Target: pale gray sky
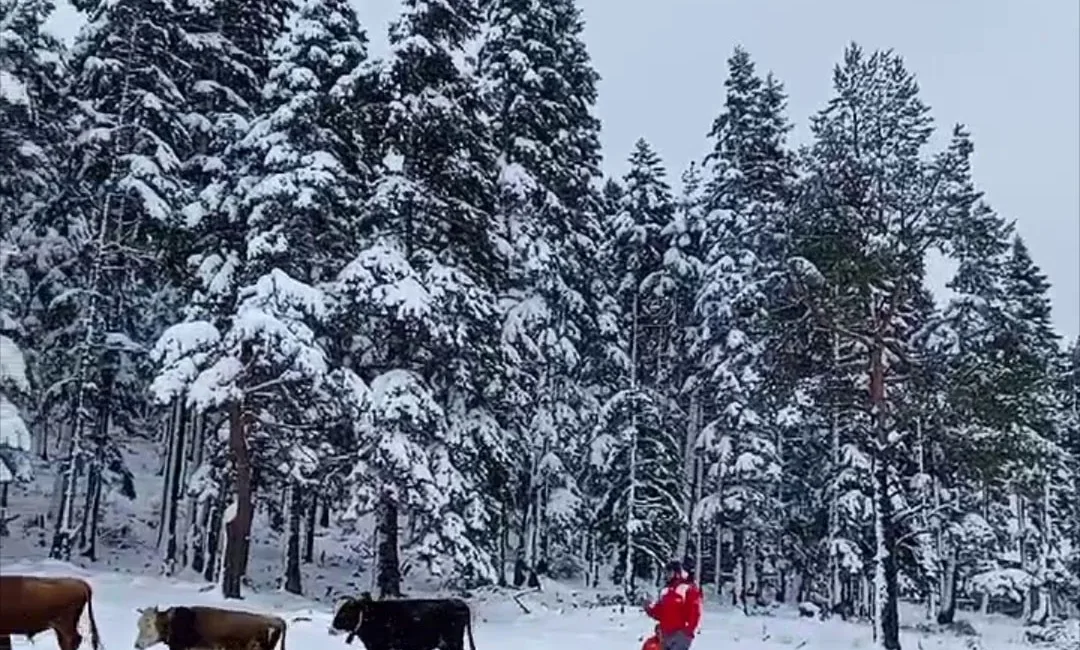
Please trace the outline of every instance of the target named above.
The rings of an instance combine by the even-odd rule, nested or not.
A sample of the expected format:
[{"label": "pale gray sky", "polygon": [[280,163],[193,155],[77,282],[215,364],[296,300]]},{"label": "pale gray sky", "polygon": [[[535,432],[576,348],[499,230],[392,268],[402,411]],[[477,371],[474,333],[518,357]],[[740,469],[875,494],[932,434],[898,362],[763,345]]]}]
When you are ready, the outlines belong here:
[{"label": "pale gray sky", "polygon": [[[602,119],[606,171],[621,174],[634,140],[645,136],[666,160],[674,181],[688,163],[704,154],[706,134],[722,102],[727,59],[736,43],[748,49],[762,71],[773,70],[788,88],[790,116],[797,123],[796,142],[805,139],[807,117],[821,108],[830,96],[831,71],[852,39],[868,50],[892,47],[904,56],[944,132],[956,121],[969,126],[976,146],[974,166],[977,181],[999,213],[1017,220],[1019,230],[1053,284],[1054,318],[1060,332],[1070,340],[1080,334],[1080,4],[1074,0],[914,0],[883,2],[858,0],[579,0],[585,13],[587,43],[602,79],[597,114]],[[358,11],[371,37],[373,55],[385,51],[385,27],[398,11],[398,0],[357,0]],[[53,19],[54,30],[70,40],[83,20],[65,6]],[[941,287],[949,271],[935,264],[935,285]]]}]

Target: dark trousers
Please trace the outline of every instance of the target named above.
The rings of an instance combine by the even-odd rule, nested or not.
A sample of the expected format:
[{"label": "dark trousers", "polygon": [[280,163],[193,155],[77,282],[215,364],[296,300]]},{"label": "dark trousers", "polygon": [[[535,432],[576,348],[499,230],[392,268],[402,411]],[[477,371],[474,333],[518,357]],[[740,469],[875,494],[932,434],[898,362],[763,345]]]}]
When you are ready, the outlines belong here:
[{"label": "dark trousers", "polygon": [[686,633],[679,631],[662,637],[663,650],[689,650],[692,640]]}]

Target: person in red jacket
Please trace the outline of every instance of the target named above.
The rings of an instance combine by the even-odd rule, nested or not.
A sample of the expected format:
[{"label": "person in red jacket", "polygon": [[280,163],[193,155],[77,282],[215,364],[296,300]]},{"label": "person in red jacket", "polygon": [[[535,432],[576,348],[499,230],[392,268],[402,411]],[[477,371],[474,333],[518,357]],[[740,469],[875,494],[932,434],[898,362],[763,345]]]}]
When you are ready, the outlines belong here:
[{"label": "person in red jacket", "polygon": [[672,561],[667,565],[668,581],[655,604],[645,604],[645,612],[652,618],[658,621],[659,633],[663,646],[663,650],[688,650],[699,628],[703,607],[702,593],[689,577],[679,561]]}]

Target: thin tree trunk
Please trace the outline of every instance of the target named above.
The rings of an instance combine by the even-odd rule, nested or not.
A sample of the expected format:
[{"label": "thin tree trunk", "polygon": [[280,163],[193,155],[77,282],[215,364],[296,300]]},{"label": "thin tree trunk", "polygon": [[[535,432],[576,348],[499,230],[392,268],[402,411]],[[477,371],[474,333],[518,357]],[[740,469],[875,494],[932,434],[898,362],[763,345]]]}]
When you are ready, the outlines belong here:
[{"label": "thin tree trunk", "polygon": [[900,650],[898,605],[899,595],[896,555],[896,538],[893,517],[893,507],[890,495],[890,444],[887,427],[886,410],[884,344],[877,340],[871,351],[870,368],[870,397],[876,430],[873,486],[874,498],[874,523],[876,546],[874,569],[874,619],[875,639],[880,649],[887,650]]},{"label": "thin tree trunk", "polygon": [[401,578],[398,554],[398,505],[395,498],[388,490],[384,490],[381,496],[380,503],[377,550],[378,555],[377,572],[377,581],[380,598],[400,598],[402,594],[400,586]]},{"label": "thin tree trunk", "polygon": [[498,559],[497,584],[502,587],[507,586],[506,571],[507,566],[508,536],[509,520],[507,499],[505,495],[500,501],[499,537],[498,546]]},{"label": "thin tree trunk", "polygon": [[80,549],[85,549],[87,545],[87,536],[91,513],[93,507],[94,493],[96,485],[99,479],[99,467],[96,458],[99,454],[95,453],[94,458],[88,465],[88,469],[86,477],[86,487],[83,502],[83,512],[80,524],[77,545]]},{"label": "thin tree trunk", "polygon": [[[629,469],[626,509],[626,525],[624,583],[624,591],[629,603],[633,597],[634,593],[634,551],[633,532],[636,525],[635,515],[636,503],[637,473],[637,426],[636,409],[632,410],[629,446]],[[637,385],[639,324],[638,323],[638,296],[635,290],[632,303],[631,324],[631,345],[630,358],[631,368],[630,387],[632,391],[636,391]]]},{"label": "thin tree trunk", "polygon": [[315,534],[318,510],[318,495],[316,490],[310,490],[310,498],[305,500],[306,507],[305,510],[305,524],[303,562],[306,564],[312,564],[314,556],[314,546]]},{"label": "thin tree trunk", "polygon": [[205,547],[205,564],[203,568],[204,579],[209,582],[213,582],[218,578],[219,558],[222,551],[222,531],[225,513],[229,495],[228,483],[223,476],[218,494],[213,498],[207,508],[208,519],[206,529],[207,533]]},{"label": "thin tree trunk", "polygon": [[175,416],[170,430],[172,437],[170,448],[170,465],[166,473],[168,479],[166,492],[162,497],[168,501],[169,506],[166,510],[166,520],[162,523],[165,530],[165,545],[163,561],[163,571],[165,575],[173,575],[177,567],[177,528],[178,508],[182,495],[182,484],[185,473],[184,458],[188,410],[178,398],[175,403]]},{"label": "thin tree trunk", "polygon": [[690,537],[690,531],[693,524],[692,519],[694,504],[692,489],[695,477],[696,461],[695,449],[698,430],[698,415],[697,390],[690,394],[689,414],[684,443],[682,484],[683,506],[683,514],[686,519],[680,527],[677,544],[677,557],[683,559],[687,557]]},{"label": "thin tree trunk", "polygon": [[[190,566],[197,572],[201,572],[204,566],[206,533],[208,526],[209,505],[205,502],[200,502],[201,495],[187,493],[186,508],[185,542],[183,548],[180,566]],[[202,467],[205,443],[205,429],[206,419],[203,414],[191,409],[187,416],[190,421],[190,429],[189,442],[186,452],[189,461],[185,463],[187,469],[184,480],[185,486],[193,473]]]},{"label": "thin tree trunk", "polygon": [[[702,574],[705,554],[703,534],[703,526],[701,521],[694,521],[695,547],[695,578],[698,583],[702,585],[703,579]],[[694,504],[700,503],[702,497],[704,470],[704,464],[700,458],[695,458]],[[701,418],[701,407],[697,404],[697,420],[700,426]]]},{"label": "thin tree trunk", "polygon": [[[840,565],[836,552],[836,545],[839,534],[839,507],[838,502],[839,496],[834,489],[829,491],[827,547],[829,562],[829,611],[835,611],[841,602]],[[840,428],[838,406],[834,402],[830,406],[830,473],[834,473],[840,464]],[[832,338],[832,361],[834,370],[839,363],[840,351],[839,334],[833,333]],[[830,402],[835,398],[830,395]]]},{"label": "thin tree trunk", "polygon": [[235,399],[229,406],[229,441],[236,479],[236,486],[234,507],[231,516],[225,526],[226,545],[225,550],[224,574],[222,578],[222,591],[224,598],[241,598],[241,584],[246,567],[252,520],[251,468],[246,439],[246,426],[243,403]]},{"label": "thin tree trunk", "polygon": [[103,484],[100,463],[92,469],[95,475],[92,491],[93,497],[91,503],[90,511],[88,514],[89,523],[86,543],[83,548],[82,554],[91,562],[96,562],[97,538],[99,528],[98,524],[101,514],[101,497],[103,488]]},{"label": "thin tree trunk", "polygon": [[[166,531],[171,509],[175,505],[170,497],[172,491],[170,486],[174,480],[172,472],[176,464],[175,459],[177,452],[176,439],[180,413],[183,409],[181,398],[175,397],[171,403],[168,417],[164,418],[164,434],[166,454],[164,465],[159,522],[157,529],[156,546],[158,550],[162,550],[166,541]],[[164,571],[166,575],[171,575],[166,567]]]},{"label": "thin tree trunk", "polygon": [[285,591],[298,595],[302,595],[302,587],[300,567],[301,522],[304,515],[304,488],[294,480],[290,485],[288,502],[289,508],[287,519],[287,537],[286,560],[284,587]]},{"label": "thin tree trunk", "polygon": [[327,529],[330,524],[330,512],[331,508],[330,504],[330,500],[328,497],[323,499],[322,503],[323,505],[320,516],[319,523],[320,528]]},{"label": "thin tree trunk", "polygon": [[724,596],[724,529],[717,523],[715,532],[716,542],[716,553],[713,558],[713,568],[716,579],[716,597],[718,599]]}]

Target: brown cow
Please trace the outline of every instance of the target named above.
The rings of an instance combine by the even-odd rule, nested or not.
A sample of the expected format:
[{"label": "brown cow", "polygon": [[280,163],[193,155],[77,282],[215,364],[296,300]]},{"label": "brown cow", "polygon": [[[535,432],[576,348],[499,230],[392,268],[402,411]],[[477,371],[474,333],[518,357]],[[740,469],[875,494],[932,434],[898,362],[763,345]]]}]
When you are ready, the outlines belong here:
[{"label": "brown cow", "polygon": [[162,610],[151,608],[139,611],[140,617],[137,622],[138,634],[134,647],[140,650],[162,642],[171,650],[275,650],[280,638],[281,650],[285,650],[286,622],[279,617],[201,606],[178,606]]},{"label": "brown cow", "polygon": [[50,628],[56,633],[60,650],[79,650],[83,637],[77,632],[84,607],[88,614],[92,650],[98,650],[101,646],[99,634],[93,614],[91,587],[86,581],[74,578],[17,576],[0,576],[0,648],[11,648],[11,635],[22,635],[33,641],[34,636]]}]

